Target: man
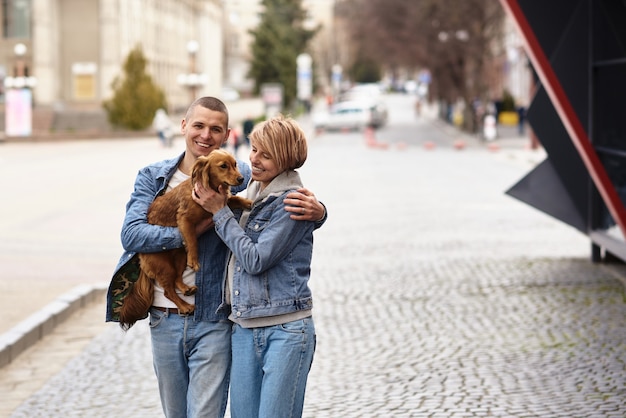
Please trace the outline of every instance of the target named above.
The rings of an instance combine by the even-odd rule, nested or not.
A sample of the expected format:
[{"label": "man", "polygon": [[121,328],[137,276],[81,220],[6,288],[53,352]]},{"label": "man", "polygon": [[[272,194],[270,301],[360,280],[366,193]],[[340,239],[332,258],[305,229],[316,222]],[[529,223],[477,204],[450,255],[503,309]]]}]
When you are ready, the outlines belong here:
[{"label": "man", "polygon": [[[154,370],[157,377],[162,406],[166,417],[223,417],[227,405],[231,348],[231,323],[227,320],[228,312],[219,309],[223,300],[223,288],[228,250],[215,233],[211,219],[197,226],[200,268],[197,273],[188,268],[183,275],[185,282],[195,284],[198,289],[194,296],[181,296],[195,306],[195,312],[188,316],[178,315],[175,305],[165,298],[156,284],[153,306],[149,311]],[[191,104],[181,124],[181,132],[185,138],[186,150],[181,156],[149,165],[138,172],[133,193],[127,205],[121,236],[125,251],[115,271],[107,296],[107,321],[119,321],[119,308],[138,275],[137,252],[154,252],[184,247],[178,228],[150,225],[147,221],[147,211],[154,198],[189,177],[193,165],[197,158],[220,148],[230,135],[228,112],[223,102],[213,97],[202,97]],[[325,221],[325,209],[310,191],[302,189],[297,193],[291,193],[285,201],[294,219],[319,221],[318,226]],[[245,163],[239,161],[238,166],[245,180],[242,186],[232,189],[233,194],[241,191],[250,179],[251,171]]]}]

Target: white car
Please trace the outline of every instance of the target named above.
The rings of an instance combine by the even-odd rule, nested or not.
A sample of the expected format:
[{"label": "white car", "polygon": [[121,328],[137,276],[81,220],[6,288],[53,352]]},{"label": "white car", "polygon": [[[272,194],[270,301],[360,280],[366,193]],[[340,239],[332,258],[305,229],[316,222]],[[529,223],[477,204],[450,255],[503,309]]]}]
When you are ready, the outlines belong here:
[{"label": "white car", "polygon": [[372,110],[369,102],[361,101],[345,101],[333,105],[328,113],[318,113],[313,116],[314,129],[337,130],[361,130],[369,126],[373,126]]},{"label": "white car", "polygon": [[332,106],[329,113],[319,113],[313,116],[313,124],[315,129],[338,130],[346,129],[353,130],[361,130],[370,127],[376,128],[385,124],[387,120],[387,114],[386,109],[382,115],[376,104],[367,100],[354,100],[350,101],[340,102]]},{"label": "white car", "polygon": [[346,101],[355,100],[367,99],[377,101],[381,98],[382,93],[381,88],[378,84],[370,83],[364,84],[358,84],[352,87],[341,94],[341,99]]}]

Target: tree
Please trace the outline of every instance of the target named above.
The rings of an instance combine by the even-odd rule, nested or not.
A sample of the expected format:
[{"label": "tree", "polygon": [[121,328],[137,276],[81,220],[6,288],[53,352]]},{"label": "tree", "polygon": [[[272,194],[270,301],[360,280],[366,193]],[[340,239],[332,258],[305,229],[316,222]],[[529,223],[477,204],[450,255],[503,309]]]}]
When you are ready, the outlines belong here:
[{"label": "tree", "polygon": [[340,0],[338,10],[352,35],[353,49],[377,62],[385,63],[385,69],[393,74],[400,68],[412,70],[427,69],[433,74],[431,92],[439,99],[450,104],[462,99],[466,104],[465,109],[469,112],[464,119],[466,130],[476,130],[476,120],[471,103],[476,99],[488,100],[492,94],[489,90],[490,77],[495,57],[502,53],[501,44],[504,13],[499,2],[490,0]]},{"label": "tree", "polygon": [[250,31],[254,39],[251,48],[253,58],[248,76],[255,81],[255,92],[259,94],[262,83],[279,83],[283,85],[284,91],[284,105],[288,108],[297,95],[297,72],[296,58],[301,53],[306,52],[309,41],[313,38],[318,29],[309,30],[304,28],[306,13],[302,7],[301,0],[262,0],[264,8],[259,26],[255,29]]},{"label": "tree", "polygon": [[381,78],[381,72],[380,65],[372,59],[357,55],[354,63],[348,72],[352,80],[357,83],[373,83],[378,82]]},{"label": "tree", "polygon": [[129,54],[123,66],[124,77],[116,77],[112,84],[114,94],[112,98],[104,102],[103,106],[107,112],[109,121],[112,125],[134,130],[143,130],[150,126],[156,111],[160,108],[166,109],[167,105],[164,92],[159,86],[155,84],[151,76],[145,72],[147,61],[140,46],[136,46]]}]

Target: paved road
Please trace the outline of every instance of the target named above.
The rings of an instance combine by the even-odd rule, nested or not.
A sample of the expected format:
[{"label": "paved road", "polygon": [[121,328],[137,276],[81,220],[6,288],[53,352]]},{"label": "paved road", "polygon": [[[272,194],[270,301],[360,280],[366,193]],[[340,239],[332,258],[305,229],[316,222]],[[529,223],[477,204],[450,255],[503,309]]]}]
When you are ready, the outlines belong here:
[{"label": "paved road", "polygon": [[[311,138],[309,160],[301,171],[304,182],[329,206],[330,219],[316,234],[313,277],[318,348],[310,377],[305,408],[305,417],[618,417],[626,416],[626,301],[622,279],[626,274],[620,267],[590,264],[588,239],[576,231],[502,193],[528,171],[535,160],[523,149],[492,151],[476,144],[461,151],[452,148],[453,132],[401,110],[390,123],[407,125],[400,142],[392,126],[376,134],[391,144],[387,149],[368,145],[361,134],[326,134]],[[125,335],[115,325],[101,323],[103,312],[99,303],[83,311],[12,364],[0,370],[0,403],[14,394],[9,388],[23,387],[20,401],[4,412],[11,417],[123,416],[128,417],[161,417],[151,364],[147,326],[142,322]],[[74,156],[75,167],[66,169],[54,190],[65,190],[74,183],[71,174],[103,170],[97,186],[66,194],[77,209],[54,220],[40,219],[42,246],[54,250],[49,259],[37,262],[39,269],[53,273],[41,280],[80,279],[72,264],[93,268],[83,280],[106,281],[117,258],[117,236],[122,212],[136,168],[172,151],[158,149],[155,142],[134,140],[90,144],[88,154],[100,157],[84,164],[86,144],[56,144],[62,148],[32,146],[20,159],[30,169],[37,169],[34,160]],[[22,195],[31,203],[54,202],[53,179],[44,179],[40,188],[30,180]],[[17,208],[10,213],[30,227],[29,235],[37,237],[37,227]],[[36,270],[30,258],[27,266],[15,269],[15,274]],[[427,138],[438,142],[435,150],[426,150],[422,145]],[[97,205],[103,195],[112,201],[105,210]],[[393,109],[404,109],[402,97],[395,97]],[[2,241],[2,252],[11,251],[11,244]],[[31,389],[22,383],[39,380]],[[69,232],[66,225],[83,225]],[[20,242],[16,227],[11,238]],[[46,358],[46,350],[59,357]],[[91,257],[90,247],[99,247]]]}]

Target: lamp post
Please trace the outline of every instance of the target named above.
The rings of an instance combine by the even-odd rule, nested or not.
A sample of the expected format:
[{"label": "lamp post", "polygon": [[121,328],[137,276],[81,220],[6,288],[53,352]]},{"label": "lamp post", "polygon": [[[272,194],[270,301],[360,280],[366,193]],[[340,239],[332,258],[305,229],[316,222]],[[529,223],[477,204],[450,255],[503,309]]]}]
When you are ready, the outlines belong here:
[{"label": "lamp post", "polygon": [[32,133],[32,90],[36,85],[36,78],[29,75],[28,67],[26,66],[24,57],[27,51],[26,45],[19,43],[14,46],[14,52],[16,59],[13,76],[4,78],[4,86],[6,87],[5,110],[5,132],[7,136],[30,136]]},{"label": "lamp post", "polygon": [[199,42],[192,40],[187,43],[187,51],[189,55],[189,72],[185,74],[180,74],[177,78],[178,84],[188,89],[190,93],[190,103],[195,100],[198,88],[204,85],[208,81],[208,77],[206,74],[197,72],[197,55],[199,48]]}]

